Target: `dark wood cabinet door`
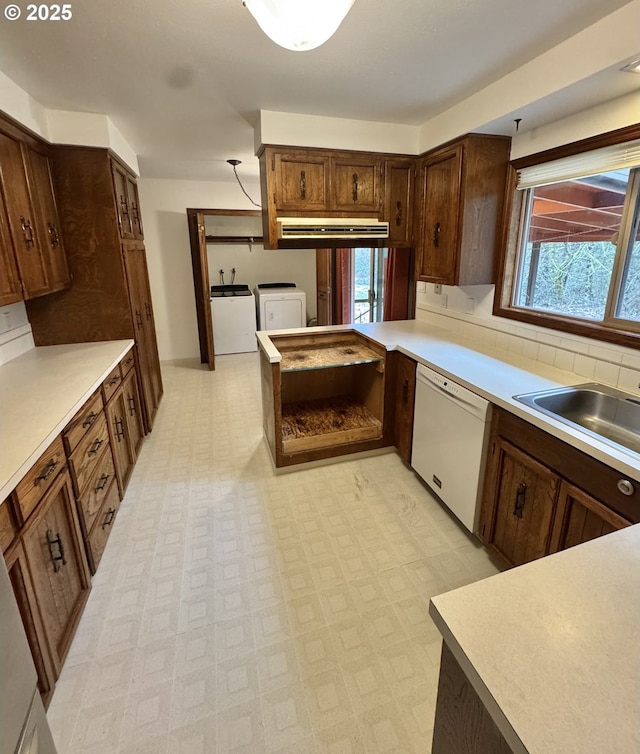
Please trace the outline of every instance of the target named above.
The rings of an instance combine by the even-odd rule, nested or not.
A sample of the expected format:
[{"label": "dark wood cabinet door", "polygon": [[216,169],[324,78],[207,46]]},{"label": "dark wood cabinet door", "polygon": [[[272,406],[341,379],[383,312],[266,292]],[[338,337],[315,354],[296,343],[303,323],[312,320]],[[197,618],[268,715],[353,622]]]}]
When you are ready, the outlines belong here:
[{"label": "dark wood cabinet door", "polygon": [[61,232],[61,227],[54,195],[49,161],[47,156],[31,148],[28,153],[33,199],[39,236],[47,270],[49,288],[51,292],[63,289],[71,284],[71,280]]},{"label": "dark wood cabinet door", "polygon": [[412,240],[413,222],[412,224],[414,202],[413,197],[415,164],[413,160],[387,160],[385,166],[385,204],[384,219],[389,222],[389,237],[388,246],[393,247],[412,247]]},{"label": "dark wood cabinet door", "polygon": [[411,458],[415,399],[416,376],[416,362],[402,354],[396,351],[393,355],[394,362],[393,373],[395,382],[394,391],[394,443],[401,458],[409,465]]},{"label": "dark wood cabinet door", "polygon": [[423,216],[420,241],[421,251],[420,277],[432,282],[455,285],[458,248],[458,228],[462,159],[462,147],[445,153],[437,160],[423,165],[421,174],[422,184],[422,208]]},{"label": "dark wood cabinet door", "polygon": [[114,194],[120,234],[122,238],[129,239],[134,239],[134,233],[131,210],[129,202],[128,189],[128,173],[119,165],[112,160],[111,165],[113,180]]},{"label": "dark wood cabinet door", "polygon": [[126,417],[130,448],[133,456],[134,462],[137,457],[144,437],[144,429],[143,425],[140,398],[137,382],[136,370],[132,368],[124,378],[122,390],[123,390],[126,412]]},{"label": "dark wood cabinet door", "polygon": [[69,475],[65,469],[58,477],[39,505],[33,520],[24,531],[23,540],[38,606],[48,643],[58,675],[68,649],[90,589],[89,571],[81,538]]},{"label": "dark wood cabinet door", "polygon": [[120,387],[106,406],[105,411],[114,463],[121,499],[123,496],[134,466],[134,456],[130,444],[127,421],[127,410],[123,391]]},{"label": "dark wood cabinet door", "polygon": [[329,174],[330,168],[329,157],[324,155],[312,156],[308,154],[290,153],[278,153],[273,156],[272,163],[273,174],[275,178],[275,203],[277,211],[320,212],[329,210],[330,181]]},{"label": "dark wood cabinet door", "polygon": [[631,523],[617,514],[584,491],[567,482],[563,481],[560,490],[558,508],[551,537],[551,552],[562,550],[629,526]]},{"label": "dark wood cabinet door", "polygon": [[0,307],[23,300],[22,290],[14,250],[13,243],[9,232],[5,209],[3,204],[0,200]]},{"label": "dark wood cabinet door", "polygon": [[372,212],[379,213],[381,209],[381,196],[380,192],[382,160],[371,155],[361,158],[352,156],[344,157],[334,156],[331,162],[331,173],[333,184],[332,197],[333,201],[332,210],[348,212]]},{"label": "dark wood cabinet door", "polygon": [[15,256],[25,299],[40,296],[50,292],[48,274],[40,242],[33,205],[30,194],[24,157],[26,148],[21,142],[0,131],[0,174],[10,233],[15,251]]},{"label": "dark wood cabinet door", "polygon": [[28,565],[23,543],[19,541],[5,553],[4,557],[11,583],[36,669],[38,679],[36,684],[46,706],[54,690],[57,673],[47,644],[46,633],[40,615],[36,594]]},{"label": "dark wood cabinet door", "polygon": [[127,174],[126,178],[127,198],[129,208],[133,237],[138,240],[143,240],[143,232],[141,215],[139,201],[138,188],[136,180],[133,176]]},{"label": "dark wood cabinet door", "polygon": [[162,381],[156,340],[155,327],[144,245],[139,243],[125,243],[123,247],[123,252],[131,310],[135,328],[135,335],[141,380],[143,412],[147,431],[150,431],[163,393]]},{"label": "dark wood cabinet door", "polygon": [[550,553],[551,528],[554,518],[560,485],[560,479],[555,473],[502,438],[498,438],[488,459],[488,471],[489,487],[484,492],[495,499],[492,521],[488,523],[481,520],[481,533],[484,543],[499,555],[504,562],[511,566],[517,566],[544,556]]}]

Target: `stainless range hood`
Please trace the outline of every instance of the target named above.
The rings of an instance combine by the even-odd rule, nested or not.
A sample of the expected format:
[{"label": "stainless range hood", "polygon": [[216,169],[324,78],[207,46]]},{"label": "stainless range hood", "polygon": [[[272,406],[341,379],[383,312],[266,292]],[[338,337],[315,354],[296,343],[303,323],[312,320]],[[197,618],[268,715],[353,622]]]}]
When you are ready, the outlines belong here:
[{"label": "stainless range hood", "polygon": [[291,240],[314,239],[384,239],[389,237],[389,223],[379,221],[373,218],[319,218],[277,217],[278,238]]}]

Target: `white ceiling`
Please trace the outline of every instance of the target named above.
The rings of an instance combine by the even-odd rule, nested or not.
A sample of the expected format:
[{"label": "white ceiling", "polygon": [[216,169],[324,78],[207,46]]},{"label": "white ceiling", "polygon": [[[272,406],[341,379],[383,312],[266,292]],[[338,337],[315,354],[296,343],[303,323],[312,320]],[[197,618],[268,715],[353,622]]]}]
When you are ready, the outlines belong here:
[{"label": "white ceiling", "polygon": [[[1,21],[0,26],[1,70],[47,108],[108,114],[138,154],[142,176],[229,180],[228,157],[241,158],[245,177],[257,176],[257,162],[253,153],[253,127],[260,109],[413,125],[421,124],[626,4],[628,0],[411,0],[358,0],[334,37],[323,46],[307,53],[289,52],[267,39],[239,0],[94,0],[73,4],[73,20],[66,22]],[[564,92],[526,113],[537,124],[596,102],[622,95],[638,84],[633,75],[612,77],[607,71],[571,94]],[[489,126],[510,134],[512,113]]]}]

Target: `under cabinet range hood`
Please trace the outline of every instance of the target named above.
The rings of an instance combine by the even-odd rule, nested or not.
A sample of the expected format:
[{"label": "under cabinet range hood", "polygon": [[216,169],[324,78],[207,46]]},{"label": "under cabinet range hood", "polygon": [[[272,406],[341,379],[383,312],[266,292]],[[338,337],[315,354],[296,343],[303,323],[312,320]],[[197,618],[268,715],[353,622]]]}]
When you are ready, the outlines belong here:
[{"label": "under cabinet range hood", "polygon": [[331,239],[384,239],[389,237],[389,223],[380,221],[373,218],[319,218],[277,217],[278,238],[295,240],[324,238]]}]

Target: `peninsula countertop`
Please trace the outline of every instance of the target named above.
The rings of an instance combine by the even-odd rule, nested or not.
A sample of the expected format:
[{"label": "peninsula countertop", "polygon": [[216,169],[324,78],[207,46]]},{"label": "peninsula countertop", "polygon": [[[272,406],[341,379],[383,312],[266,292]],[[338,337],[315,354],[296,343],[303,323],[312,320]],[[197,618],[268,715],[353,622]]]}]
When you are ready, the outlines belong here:
[{"label": "peninsula countertop", "polygon": [[514,399],[513,395],[586,383],[586,378],[504,350],[482,345],[453,333],[416,320],[405,320],[389,322],[305,328],[297,330],[257,331],[258,344],[271,363],[280,362],[280,354],[270,339],[271,335],[304,334],[351,330],[359,332],[390,350],[397,350],[420,363],[436,370],[486,399],[573,446],[640,483],[640,454],[595,438]]},{"label": "peninsula countertop", "polygon": [[640,751],[640,528],[638,524],[431,599],[430,613],[448,646],[511,748],[518,754],[629,754]]},{"label": "peninsula countertop", "polygon": [[102,342],[36,347],[0,367],[0,504],[85,402],[134,344],[133,339]]}]

